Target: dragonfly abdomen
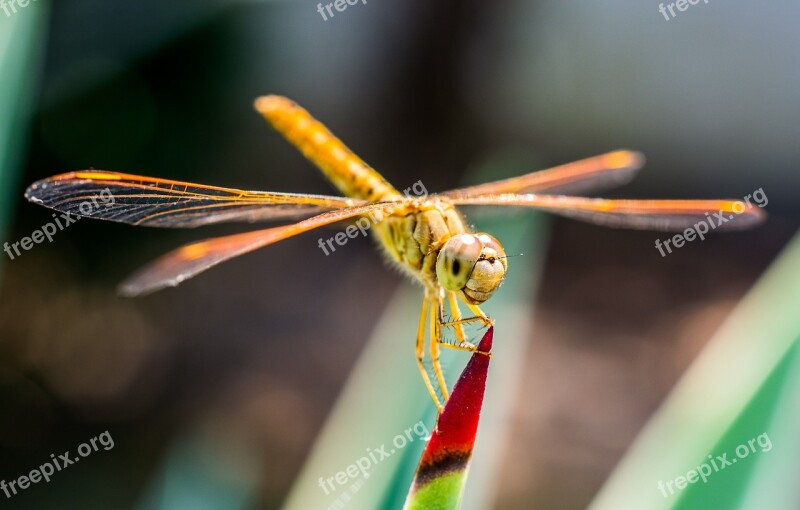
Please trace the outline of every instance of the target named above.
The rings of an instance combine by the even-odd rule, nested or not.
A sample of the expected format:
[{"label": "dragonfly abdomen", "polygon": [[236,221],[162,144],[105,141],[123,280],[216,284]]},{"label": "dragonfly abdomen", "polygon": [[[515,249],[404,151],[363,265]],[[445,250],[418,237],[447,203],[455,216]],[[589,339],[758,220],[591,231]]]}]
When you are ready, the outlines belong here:
[{"label": "dragonfly abdomen", "polygon": [[391,200],[402,196],[400,192],[393,187],[377,172],[356,155],[321,123],[314,118],[304,109],[289,99],[279,96],[263,96],[256,101],[256,108],[278,132],[294,145],[299,148],[304,155],[320,169],[325,177],[346,196],[370,201]]}]

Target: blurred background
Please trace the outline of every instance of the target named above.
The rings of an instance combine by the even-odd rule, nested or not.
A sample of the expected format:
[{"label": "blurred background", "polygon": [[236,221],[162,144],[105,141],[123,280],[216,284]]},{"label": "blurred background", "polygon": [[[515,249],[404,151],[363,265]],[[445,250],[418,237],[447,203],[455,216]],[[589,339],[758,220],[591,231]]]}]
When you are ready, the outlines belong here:
[{"label": "blurred background", "polygon": [[[268,92],[285,95],[300,103],[401,190],[421,179],[430,193],[454,187],[481,169],[483,178],[506,177],[620,148],[642,150],[649,162],[637,180],[607,196],[651,198],[739,198],[763,188],[770,220],[756,230],[710,237],[662,257],[653,245],[663,234],[606,229],[555,219],[539,240],[545,261],[534,302],[522,303],[532,321],[523,338],[524,373],[513,389],[509,436],[496,443],[503,467],[490,507],[500,509],[575,509],[587,507],[637,434],[721,323],[794,235],[800,222],[800,95],[798,3],[702,2],[667,22],[655,2],[451,1],[392,0],[360,2],[324,21],[313,1],[39,1],[0,16],[0,230],[3,242],[14,243],[51,220],[51,212],[23,200],[25,186],[46,176],[78,169],[104,169],[240,188],[330,194],[332,189],[311,166],[252,110],[253,99]],[[318,250],[316,238],[332,236],[336,230],[302,236],[230,262],[180,286],[139,300],[117,298],[114,286],[139,266],[184,242],[248,229],[239,225],[173,232],[83,220],[12,260],[3,253],[0,265],[0,478],[9,481],[108,429],[116,445],[9,499],[0,493],[3,508],[112,508],[280,508],[370,334],[397,289],[412,285],[385,264],[371,242],[360,237],[327,258]],[[416,315],[409,315],[405,337],[410,361]],[[512,258],[509,280],[527,260]],[[469,209],[469,219],[480,227],[483,214]],[[531,212],[504,215],[509,225]],[[176,496],[181,487],[206,488]],[[358,457],[360,451],[341,459],[342,466]],[[419,399],[429,398],[419,381]]]}]

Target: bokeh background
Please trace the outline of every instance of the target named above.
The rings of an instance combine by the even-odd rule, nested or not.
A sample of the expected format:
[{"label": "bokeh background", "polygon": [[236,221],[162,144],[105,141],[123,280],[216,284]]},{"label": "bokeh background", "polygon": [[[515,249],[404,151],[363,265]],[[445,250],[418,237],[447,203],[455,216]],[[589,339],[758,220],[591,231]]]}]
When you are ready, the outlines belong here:
[{"label": "bokeh background", "polygon": [[[97,168],[242,188],[330,194],[331,188],[307,162],[254,112],[251,102],[260,95],[278,92],[301,103],[401,190],[421,179],[431,193],[474,179],[510,176],[623,147],[643,151],[649,162],[636,181],[608,196],[661,198],[742,197],[761,187],[768,198],[769,221],[757,230],[709,237],[662,258],[653,245],[658,234],[605,229],[557,219],[538,231],[543,264],[533,298],[517,304],[531,320],[521,335],[523,370],[510,394],[507,433],[491,440],[501,466],[486,506],[499,509],[579,509],[590,503],[641,429],[730,312],[793,237],[800,221],[800,65],[797,3],[783,0],[762,4],[740,0],[697,4],[667,22],[654,2],[469,1],[369,0],[323,21],[312,1],[39,1],[9,16],[0,11],[0,226],[3,242],[16,242],[51,219],[50,212],[23,200],[23,189],[36,179],[71,170]],[[139,266],[171,248],[198,238],[244,230],[247,226],[210,227],[199,231],[166,231],[83,220],[13,260],[0,257],[0,479],[11,480],[108,429],[116,447],[97,454],[10,499],[0,494],[2,508],[280,508],[370,336],[397,289],[412,285],[386,266],[370,241],[358,238],[327,258],[317,248],[317,234],[301,236],[221,266],[180,286],[143,299],[117,298],[114,285]],[[390,395],[374,407],[371,421],[354,421],[353,427],[370,427],[393,402]],[[524,254],[511,260],[510,280],[533,260]],[[404,321],[410,362],[416,314]],[[514,223],[531,212],[503,216],[512,238]],[[470,209],[468,217],[480,227],[483,214]],[[359,456],[360,450],[339,459],[343,467]]]}]

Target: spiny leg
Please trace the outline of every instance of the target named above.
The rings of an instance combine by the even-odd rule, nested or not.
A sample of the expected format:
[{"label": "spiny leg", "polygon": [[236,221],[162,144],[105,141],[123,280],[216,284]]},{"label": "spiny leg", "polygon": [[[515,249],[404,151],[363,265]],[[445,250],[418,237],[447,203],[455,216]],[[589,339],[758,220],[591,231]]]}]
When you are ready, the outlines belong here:
[{"label": "spiny leg", "polygon": [[439,319],[441,326],[448,327],[456,327],[465,324],[479,321],[483,323],[484,326],[492,326],[495,322],[483,313],[478,306],[470,304],[466,305],[477,315],[466,318],[460,318],[460,312],[458,308],[458,303],[456,299],[452,299],[450,302],[452,312],[454,316],[454,321],[444,321],[443,312],[443,307],[440,307],[440,317]]},{"label": "spiny leg", "polygon": [[486,326],[493,326],[493,321],[481,311],[478,306],[470,304],[466,304],[476,315],[472,317],[462,318],[455,295],[451,293],[449,303],[454,320],[447,322],[444,321],[443,310],[443,306],[441,302],[439,304],[439,327],[454,327],[458,343],[449,343],[437,337],[437,341],[445,348],[470,352],[477,352],[491,357],[491,352],[486,352],[478,351],[477,346],[466,340],[463,328],[463,324],[480,321]]},{"label": "spiny leg", "polygon": [[442,392],[443,400],[446,402],[449,398],[449,394],[440,363],[440,358],[439,345],[441,341],[441,329],[436,310],[440,310],[442,306],[442,296],[438,292],[435,301],[435,306],[430,306],[430,318],[431,322],[430,333],[430,348],[433,368]]},{"label": "spiny leg", "polygon": [[[461,321],[462,319],[455,292],[451,291],[447,293],[449,307],[454,321]],[[466,342],[466,335],[464,330],[463,323],[459,322],[453,326],[457,340],[460,344]]]},{"label": "spiny leg", "polygon": [[424,344],[428,311],[431,306],[431,300],[426,296],[423,300],[419,321],[416,345],[416,356],[419,369],[426,387],[439,412],[442,410],[442,405],[431,382],[429,375],[423,363],[424,355]]},{"label": "spiny leg", "polygon": [[494,324],[494,321],[487,316],[477,305],[470,304],[468,303],[467,305],[476,315],[479,319],[483,321],[485,325],[489,326]]}]

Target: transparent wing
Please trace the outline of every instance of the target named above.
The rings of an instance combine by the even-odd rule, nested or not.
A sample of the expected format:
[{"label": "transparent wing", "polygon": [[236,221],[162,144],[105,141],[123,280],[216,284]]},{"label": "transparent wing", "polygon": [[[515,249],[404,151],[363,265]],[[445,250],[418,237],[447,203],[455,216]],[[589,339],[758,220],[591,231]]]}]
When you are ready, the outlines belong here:
[{"label": "transparent wing", "polygon": [[724,200],[617,200],[551,195],[525,194],[494,194],[450,199],[455,205],[494,205],[531,207],[574,219],[612,227],[652,230],[677,231],[692,227],[701,222],[708,223],[709,230],[737,230],[751,227],[762,221],[767,215],[759,208],[740,201]]},{"label": "transparent wing", "polygon": [[389,210],[405,206],[404,202],[381,202],[360,206],[327,212],[294,224],[210,239],[186,245],[163,256],[133,275],[120,285],[119,292],[126,296],[135,296],[150,293],[169,286],[174,286],[224,261],[319,227],[354,217],[368,214],[373,223],[381,220]]},{"label": "transparent wing", "polygon": [[624,184],[631,180],[644,163],[644,157],[641,153],[624,150],[619,150],[590,158],[531,173],[521,176],[448,191],[440,194],[447,197],[466,197],[490,194],[534,192],[543,192],[563,194],[581,194],[608,188]]},{"label": "transparent wing", "polygon": [[339,209],[364,204],[364,201],[339,197],[299,194],[248,191],[113,172],[95,171],[84,171],[63,174],[36,182],[27,189],[25,195],[28,200],[59,211],[80,216],[138,225],[161,227],[185,228],[223,222],[275,220],[302,217],[334,209]]}]

